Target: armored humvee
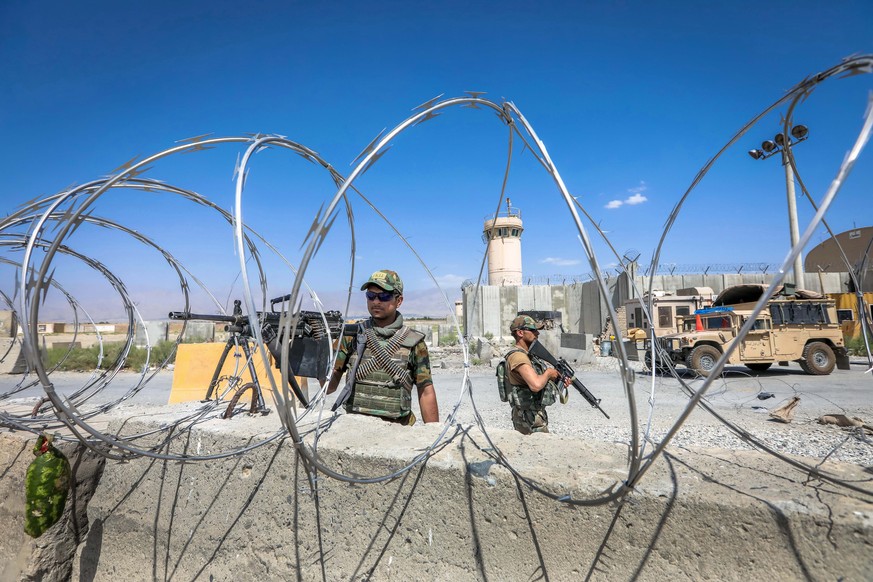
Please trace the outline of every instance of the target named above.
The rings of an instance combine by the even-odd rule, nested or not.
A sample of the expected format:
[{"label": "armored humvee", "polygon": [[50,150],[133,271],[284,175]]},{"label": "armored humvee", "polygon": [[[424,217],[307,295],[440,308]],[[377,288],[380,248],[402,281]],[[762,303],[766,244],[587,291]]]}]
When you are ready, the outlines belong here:
[{"label": "armored humvee", "polygon": [[[760,372],[766,370],[773,364],[787,365],[791,361],[796,361],[808,374],[829,375],[834,368],[849,369],[849,362],[840,326],[837,320],[834,301],[811,291],[780,289],[770,299],[739,346],[733,351],[727,363],[744,365],[753,371]],[[716,299],[711,307],[698,310],[677,322],[677,332],[658,338],[659,354],[658,369],[665,369],[667,357],[673,364],[683,365],[703,375],[708,375],[721,355],[733,342],[753,311],[755,304],[766,290],[765,285],[740,285],[725,289]],[[651,353],[646,354],[646,362],[651,369]]]}]

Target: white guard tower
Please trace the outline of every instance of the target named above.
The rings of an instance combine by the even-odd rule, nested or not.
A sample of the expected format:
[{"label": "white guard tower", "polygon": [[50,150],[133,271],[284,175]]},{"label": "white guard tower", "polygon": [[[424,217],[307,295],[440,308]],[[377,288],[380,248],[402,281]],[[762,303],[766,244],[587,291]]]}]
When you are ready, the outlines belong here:
[{"label": "white guard tower", "polygon": [[523,230],[520,210],[511,206],[511,202],[507,197],[507,209],[505,213],[501,213],[495,218],[491,215],[485,219],[483,230],[483,241],[487,244],[490,238],[490,245],[488,249],[488,285],[505,286],[517,286],[522,284],[521,237]]}]

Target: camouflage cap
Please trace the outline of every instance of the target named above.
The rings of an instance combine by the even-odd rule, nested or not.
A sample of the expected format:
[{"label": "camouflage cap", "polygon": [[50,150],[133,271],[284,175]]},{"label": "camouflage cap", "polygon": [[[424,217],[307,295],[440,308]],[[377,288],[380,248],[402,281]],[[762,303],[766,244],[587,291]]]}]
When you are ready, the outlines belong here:
[{"label": "camouflage cap", "polygon": [[535,331],[543,328],[543,323],[537,323],[531,316],[517,316],[512,322],[510,326],[510,331],[513,332],[520,329]]},{"label": "camouflage cap", "polygon": [[402,295],[403,291],[403,282],[397,273],[392,270],[380,270],[373,273],[367,281],[362,285],[361,290],[365,290],[371,284],[375,285],[386,291],[392,291]]}]

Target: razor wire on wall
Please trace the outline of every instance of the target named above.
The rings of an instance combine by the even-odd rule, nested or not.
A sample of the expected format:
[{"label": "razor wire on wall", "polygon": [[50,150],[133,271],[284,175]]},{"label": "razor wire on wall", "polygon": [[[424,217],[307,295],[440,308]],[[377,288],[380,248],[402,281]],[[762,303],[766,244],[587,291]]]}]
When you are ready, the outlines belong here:
[{"label": "razor wire on wall", "polygon": [[[113,459],[140,455],[163,460],[194,461],[236,456],[279,438],[290,437],[314,484],[320,475],[355,483],[374,483],[394,479],[429,458],[438,448],[457,437],[458,409],[467,397],[473,405],[474,419],[500,462],[530,487],[551,498],[570,504],[595,505],[623,498],[636,485],[669,444],[697,406],[718,417],[737,437],[810,475],[871,495],[870,490],[841,481],[823,470],[786,457],[750,433],[722,417],[706,403],[705,396],[730,356],[731,346],[720,358],[713,372],[696,390],[676,374],[689,397],[687,407],[652,451],[646,454],[655,407],[655,375],[651,379],[648,420],[638,418],[634,385],[639,382],[622,342],[617,342],[617,370],[628,408],[628,460],[625,477],[596,497],[574,498],[572,492],[547,489],[517,468],[479,414],[471,387],[469,346],[445,293],[441,293],[463,347],[464,369],[459,398],[451,407],[439,432],[429,446],[381,475],[352,475],[328,464],[318,453],[319,442],[341,417],[329,411],[325,382],[305,403],[295,395],[288,364],[301,303],[306,299],[324,319],[327,311],[316,287],[307,281],[326,242],[343,224],[348,241],[348,288],[342,313],[348,316],[352,290],[356,288],[356,208],[375,213],[424,269],[439,289],[432,265],[394,225],[388,210],[379,206],[379,195],[360,191],[355,183],[410,131],[450,110],[461,108],[491,112],[507,128],[506,167],[494,214],[503,206],[517,150],[545,171],[568,210],[592,276],[604,298],[609,297],[607,273],[628,271],[632,260],[619,252],[586,210],[583,198],[571,196],[546,147],[514,103],[490,101],[477,92],[461,97],[431,100],[414,109],[415,113],[392,129],[377,136],[363,151],[345,177],[312,149],[281,136],[196,137],[138,161],[132,160],[105,177],[29,203],[0,221],[0,244],[17,278],[11,295],[4,293],[4,303],[14,311],[22,329],[22,348],[29,368],[15,389],[0,396],[4,401],[30,386],[40,385],[46,394],[29,415],[4,410],[0,419],[4,426],[34,432],[66,429],[79,441]],[[228,450],[191,454],[171,454],[168,444],[187,430],[214,419],[230,394],[226,391],[213,401],[189,407],[146,432],[108,432],[93,423],[99,415],[135,397],[171,356],[157,362],[151,375],[144,365],[138,382],[121,397],[95,405],[90,402],[116,378],[133,343],[135,330],[147,328],[126,283],[104,263],[76,248],[79,229],[101,229],[128,237],[161,258],[178,284],[179,302],[189,312],[191,289],[209,298],[216,310],[226,315],[226,306],[190,263],[186,266],[166,246],[121,222],[98,215],[102,203],[112,196],[174,196],[215,216],[232,240],[253,344],[250,358],[264,368],[272,366],[258,316],[268,309],[268,289],[278,287],[287,291],[278,333],[283,338],[279,381],[267,374],[280,424],[265,419],[249,439]],[[42,361],[38,330],[42,305],[50,293],[64,295],[73,320],[95,321],[82,306],[83,300],[65,290],[64,281],[55,279],[56,266],[62,261],[80,264],[112,287],[128,323],[127,337],[112,364],[94,371],[80,389],[61,397],[52,383],[53,368]],[[247,182],[258,173],[257,154],[267,151],[297,156],[326,172],[324,206],[313,216],[294,216],[295,224],[309,229],[299,263],[286,258],[285,247],[249,228],[246,214]],[[235,198],[233,209],[228,211],[203,194],[147,176],[168,159],[217,148],[242,148],[234,170]],[[871,73],[873,56],[859,56],[805,80],[750,121],[702,168],[671,212],[646,275],[665,272],[659,260],[666,239],[687,200],[716,161],[767,114],[787,103],[786,132],[796,106],[811,95],[819,83],[843,76]],[[774,272],[774,280],[732,346],[743,339],[763,306],[819,224],[831,230],[824,217],[869,138],[873,118],[868,108],[857,137],[827,192],[816,202],[805,187],[793,158],[789,162],[816,214],[780,266],[755,264],[755,270]],[[612,252],[606,261],[596,255],[590,232],[591,228]],[[283,267],[274,271],[265,267],[268,255]],[[610,319],[617,320],[611,301],[605,301]],[[485,254],[474,286],[481,286]],[[323,372],[329,377],[336,355],[331,349],[331,367]],[[154,343],[146,338],[149,357]],[[643,306],[649,319],[653,305]],[[181,343],[184,327],[174,340]],[[279,203],[294,205],[293,198]]]}]

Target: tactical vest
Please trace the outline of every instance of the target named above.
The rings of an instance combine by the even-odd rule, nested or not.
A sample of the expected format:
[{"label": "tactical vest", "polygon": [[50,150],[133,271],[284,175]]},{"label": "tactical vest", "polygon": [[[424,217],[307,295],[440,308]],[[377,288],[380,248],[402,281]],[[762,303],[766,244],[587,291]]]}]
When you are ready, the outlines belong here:
[{"label": "tactical vest", "polygon": [[406,372],[406,377],[395,379],[390,372],[378,364],[368,341],[356,369],[357,350],[349,353],[349,370],[356,370],[353,392],[345,406],[346,411],[374,415],[387,418],[401,418],[411,413],[411,389],[415,379],[408,372],[409,356],[415,345],[424,338],[424,334],[410,329],[403,340],[391,351],[392,340],[401,333],[402,328],[390,338],[377,337],[380,344],[389,347],[389,356],[398,368]]},{"label": "tactical vest", "polygon": [[[510,378],[509,370],[507,369],[504,376],[508,394],[508,400],[512,406],[525,410],[539,411],[555,403],[558,392],[558,388],[553,381],[549,381],[542,391],[536,392],[532,391],[525,385],[518,385],[511,383]],[[547,368],[546,364],[536,357],[528,355],[534,370],[538,375],[543,374]],[[507,356],[515,351],[521,350],[511,350]]]}]

